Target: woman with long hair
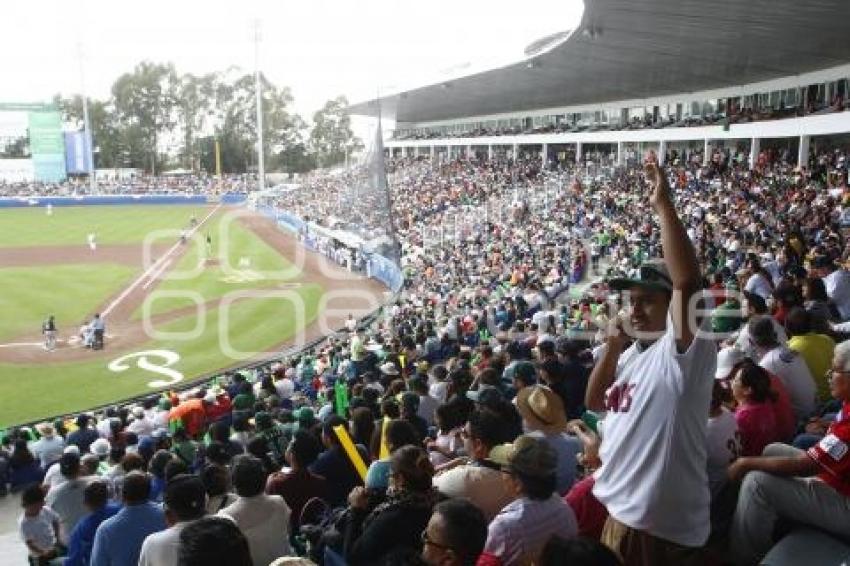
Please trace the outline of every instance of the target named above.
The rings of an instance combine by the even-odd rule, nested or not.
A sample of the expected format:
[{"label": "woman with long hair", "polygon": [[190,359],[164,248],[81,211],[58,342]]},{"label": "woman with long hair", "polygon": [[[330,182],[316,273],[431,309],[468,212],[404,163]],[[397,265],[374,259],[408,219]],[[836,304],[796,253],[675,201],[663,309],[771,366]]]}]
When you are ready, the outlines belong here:
[{"label": "woman with long hair", "polygon": [[14,441],[13,448],[9,461],[9,480],[11,488],[13,492],[33,483],[41,483],[44,473],[40,466],[38,461],[29,449],[26,440],[22,438],[19,438]]},{"label": "woman with long hair", "polygon": [[421,534],[427,525],[438,495],[432,486],[433,468],[426,452],[417,446],[404,446],[393,453],[390,459],[390,484],[385,501],[370,511],[368,491],[363,487],[355,487],[349,495],[350,513],[344,536],[344,553],[349,565],[384,563],[387,557],[394,554],[411,550],[418,551],[421,545]]}]

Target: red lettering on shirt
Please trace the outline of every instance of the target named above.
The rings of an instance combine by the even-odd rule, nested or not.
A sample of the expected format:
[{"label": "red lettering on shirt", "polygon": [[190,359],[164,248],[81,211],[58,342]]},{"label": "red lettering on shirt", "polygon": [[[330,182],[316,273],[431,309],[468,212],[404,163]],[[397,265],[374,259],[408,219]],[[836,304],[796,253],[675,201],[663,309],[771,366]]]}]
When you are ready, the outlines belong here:
[{"label": "red lettering on shirt", "polygon": [[607,390],[605,396],[605,404],[606,410],[619,413],[625,413],[629,411],[632,405],[633,395],[636,385],[632,383],[622,383],[624,384],[615,385]]}]

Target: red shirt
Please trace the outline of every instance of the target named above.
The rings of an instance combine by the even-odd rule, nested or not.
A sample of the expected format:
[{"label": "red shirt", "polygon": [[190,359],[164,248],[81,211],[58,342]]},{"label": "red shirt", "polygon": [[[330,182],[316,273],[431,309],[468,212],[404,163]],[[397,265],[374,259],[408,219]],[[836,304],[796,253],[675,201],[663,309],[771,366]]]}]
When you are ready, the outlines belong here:
[{"label": "red shirt", "polygon": [[591,474],[572,486],[569,492],[564,496],[564,500],[574,511],[578,524],[579,535],[597,540],[601,538],[604,525],[608,517],[608,512],[605,506],[598,501],[592,492],[595,481]]},{"label": "red shirt", "polygon": [[778,441],[777,424],[773,404],[769,401],[761,403],[744,403],[735,410],[735,417],[741,437],[742,456],[760,456],[763,450],[768,444]]},{"label": "red shirt", "polygon": [[792,439],[797,429],[797,423],[795,414],[786,388],[782,381],[774,374],[770,374],[770,389],[776,393],[777,398],[773,405],[775,415],[777,431],[780,441],[787,441]]},{"label": "red shirt", "polygon": [[221,394],[216,399],[215,403],[206,406],[206,417],[209,422],[214,422],[231,412],[232,408],[232,404],[229,397],[225,394]]},{"label": "red shirt", "polygon": [[850,403],[845,402],[837,420],[830,426],[826,435],[822,440],[808,450],[808,454],[820,467],[822,471],[817,477],[845,496],[850,497],[850,446]]}]

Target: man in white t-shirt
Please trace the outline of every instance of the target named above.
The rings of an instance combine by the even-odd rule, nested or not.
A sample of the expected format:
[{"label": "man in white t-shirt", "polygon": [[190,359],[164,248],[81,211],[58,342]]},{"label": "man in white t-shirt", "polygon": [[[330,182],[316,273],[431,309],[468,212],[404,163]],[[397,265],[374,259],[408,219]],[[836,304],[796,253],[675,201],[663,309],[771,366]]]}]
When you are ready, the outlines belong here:
[{"label": "man in white t-shirt", "polygon": [[748,261],[749,276],[743,289],[747,292],[756,294],[766,301],[770,298],[774,290],[771,277],[765,275],[758,260],[753,258]]},{"label": "man in white t-shirt", "polygon": [[206,493],[200,477],[181,474],[171,479],[166,489],[164,497],[164,506],[166,521],[169,526],[166,530],[153,533],[146,537],[141,547],[138,566],[177,566],[180,543],[180,533],[185,526],[202,517],[206,512]]},{"label": "man in white t-shirt", "polygon": [[69,544],[70,536],[79,521],[89,512],[84,503],[84,491],[93,478],[89,476],[83,476],[79,456],[72,453],[62,455],[59,462],[61,473],[65,480],[57,486],[52,488],[47,492],[45,500],[47,504],[60,518],[60,527],[59,540],[64,545]]},{"label": "man in white t-shirt", "polygon": [[837,269],[830,258],[820,257],[813,261],[814,272],[822,279],[828,295],[838,310],[843,321],[850,319],[850,272],[844,269]]},{"label": "man in white t-shirt", "polygon": [[[62,475],[60,468],[60,462],[57,461],[48,468],[42,481],[42,485],[46,491],[63,483],[68,480]],[[80,455],[80,449],[75,445],[68,445],[63,449],[63,454],[71,453],[79,457]]]},{"label": "man in white t-shirt", "polygon": [[[690,300],[701,291],[701,277],[695,252],[676,213],[667,179],[656,163],[646,164],[646,176],[651,187],[650,202],[658,217],[665,261],[644,263],[635,279],[613,279],[609,284],[612,289],[621,290],[630,314],[613,318],[608,334],[605,352],[591,374],[585,400],[589,410],[607,410],[604,438],[600,447],[601,468],[595,473],[594,494],[610,513],[602,534],[602,541],[618,553],[625,563],[642,565],[702,563],[702,548],[710,532],[710,498],[707,475],[706,430],[716,363],[716,346],[699,330],[704,318],[696,317],[696,301]],[[637,340],[626,350],[627,333]]]},{"label": "man in white t-shirt", "polygon": [[218,515],[233,520],[247,540],[254,566],[266,566],[277,558],[292,554],[289,539],[290,517],[291,511],[284,499],[279,495],[265,495],[264,490],[266,483],[266,473],[260,460],[250,455],[241,455],[234,459],[232,470],[232,481],[238,497],[236,501],[218,512]]},{"label": "man in white t-shirt", "polygon": [[39,423],[35,428],[42,437],[30,445],[30,450],[40,462],[42,469],[45,470],[52,464],[58,461],[62,455],[65,445],[64,439],[56,433],[55,428],[49,423]]},{"label": "man in white t-shirt", "polygon": [[754,347],[759,365],[778,377],[787,390],[794,413],[798,421],[808,419],[815,412],[817,401],[817,386],[803,357],[797,352],[780,343],[773,327],[772,318],[761,318],[749,321],[748,326],[751,342]]}]

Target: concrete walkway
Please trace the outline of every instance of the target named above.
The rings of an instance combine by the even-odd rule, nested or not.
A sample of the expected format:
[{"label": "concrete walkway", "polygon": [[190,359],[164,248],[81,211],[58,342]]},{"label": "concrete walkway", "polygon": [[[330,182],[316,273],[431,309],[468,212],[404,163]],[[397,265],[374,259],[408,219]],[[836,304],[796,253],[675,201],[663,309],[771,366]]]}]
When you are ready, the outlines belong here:
[{"label": "concrete walkway", "polygon": [[26,547],[19,537],[17,524],[18,518],[23,511],[20,505],[20,493],[0,497],[0,557],[0,561],[3,565],[14,566],[20,565],[24,566],[28,565]]}]

